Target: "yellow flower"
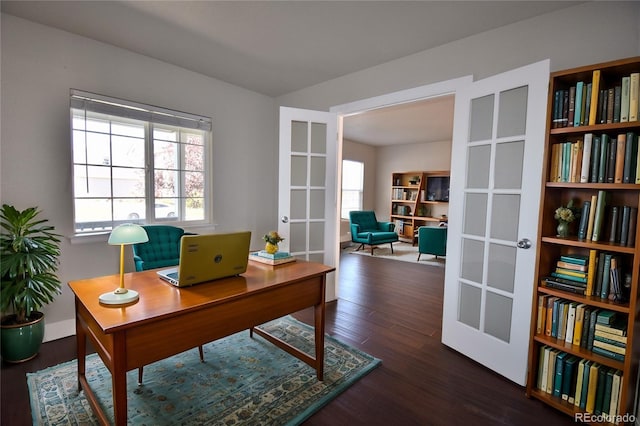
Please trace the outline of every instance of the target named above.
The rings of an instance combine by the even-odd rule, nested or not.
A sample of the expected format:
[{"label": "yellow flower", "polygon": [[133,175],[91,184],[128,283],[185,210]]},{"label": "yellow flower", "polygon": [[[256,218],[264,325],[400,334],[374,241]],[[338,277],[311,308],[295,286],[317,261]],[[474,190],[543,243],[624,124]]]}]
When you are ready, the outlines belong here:
[{"label": "yellow flower", "polygon": [[268,234],[264,235],[263,240],[271,244],[277,245],[279,242],[284,240],[284,238],[279,235],[277,231],[270,231]]}]

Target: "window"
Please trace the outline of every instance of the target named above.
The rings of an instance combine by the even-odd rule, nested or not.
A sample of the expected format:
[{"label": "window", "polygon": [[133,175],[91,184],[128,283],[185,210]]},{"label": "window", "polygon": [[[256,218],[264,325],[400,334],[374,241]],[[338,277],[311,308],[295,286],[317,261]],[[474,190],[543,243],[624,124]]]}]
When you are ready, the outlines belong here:
[{"label": "window", "polygon": [[353,210],[362,210],[363,202],[363,191],[364,163],[350,160],[343,160],[342,165],[342,193],[341,214],[341,218],[345,219],[349,219],[349,212]]},{"label": "window", "polygon": [[72,90],[71,95],[71,121],[73,172],[74,228],[78,234],[109,230],[123,222],[150,223],[206,223],[209,219],[209,194],[208,187],[211,123],[208,118]]}]

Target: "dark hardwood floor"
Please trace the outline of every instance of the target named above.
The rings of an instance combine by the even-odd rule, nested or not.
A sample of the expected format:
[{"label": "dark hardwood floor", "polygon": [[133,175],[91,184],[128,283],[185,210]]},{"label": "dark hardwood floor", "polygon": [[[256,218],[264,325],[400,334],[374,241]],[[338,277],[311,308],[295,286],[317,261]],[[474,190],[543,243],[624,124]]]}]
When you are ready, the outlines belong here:
[{"label": "dark hardwood floor", "polygon": [[[343,254],[341,261],[339,299],[327,305],[326,332],[382,360],[382,365],[353,385],[304,423],[308,425],[541,425],[549,426],[574,424],[573,419],[533,399],[527,399],[522,388],[440,344],[444,272],[442,268],[358,255]],[[15,426],[32,425],[25,373],[35,371],[75,358],[75,339],[70,337],[44,344],[38,357],[26,363],[13,365],[3,363],[1,373],[1,424]],[[312,311],[306,310],[294,315],[301,320],[312,324]]]}]

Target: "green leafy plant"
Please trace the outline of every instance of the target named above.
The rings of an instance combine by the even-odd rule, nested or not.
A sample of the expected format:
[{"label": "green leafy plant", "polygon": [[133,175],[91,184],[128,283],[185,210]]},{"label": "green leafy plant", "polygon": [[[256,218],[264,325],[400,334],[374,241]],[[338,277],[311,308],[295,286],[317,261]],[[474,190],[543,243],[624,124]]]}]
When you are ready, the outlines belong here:
[{"label": "green leafy plant", "polygon": [[15,318],[14,322],[19,324],[28,322],[33,313],[54,300],[61,292],[61,283],[56,274],[59,262],[60,248],[60,235],[54,233],[54,227],[47,224],[48,220],[38,218],[40,212],[37,208],[33,207],[20,211],[5,203],[0,211],[0,224],[1,228],[0,241],[0,258],[1,295],[0,308],[4,314],[13,311]]}]

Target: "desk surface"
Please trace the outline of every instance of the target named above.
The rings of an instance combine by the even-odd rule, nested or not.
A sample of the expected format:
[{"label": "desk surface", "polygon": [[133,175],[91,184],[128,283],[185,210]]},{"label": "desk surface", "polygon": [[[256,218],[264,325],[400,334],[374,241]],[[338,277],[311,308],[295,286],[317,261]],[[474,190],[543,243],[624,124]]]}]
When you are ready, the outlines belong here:
[{"label": "desk surface", "polygon": [[118,286],[119,274],[70,282],[69,285],[80,303],[86,307],[104,333],[112,333],[148,322],[212,306],[244,296],[248,293],[256,294],[266,290],[284,286],[304,278],[309,278],[323,275],[336,269],[332,267],[314,262],[297,261],[286,265],[276,267],[249,262],[247,271],[242,275],[223,279],[184,288],[177,288],[159,278],[155,270],[125,274],[125,287],[139,292],[140,300],[132,304],[119,306],[109,306],[101,305],[98,299],[101,294],[113,290]]}]

